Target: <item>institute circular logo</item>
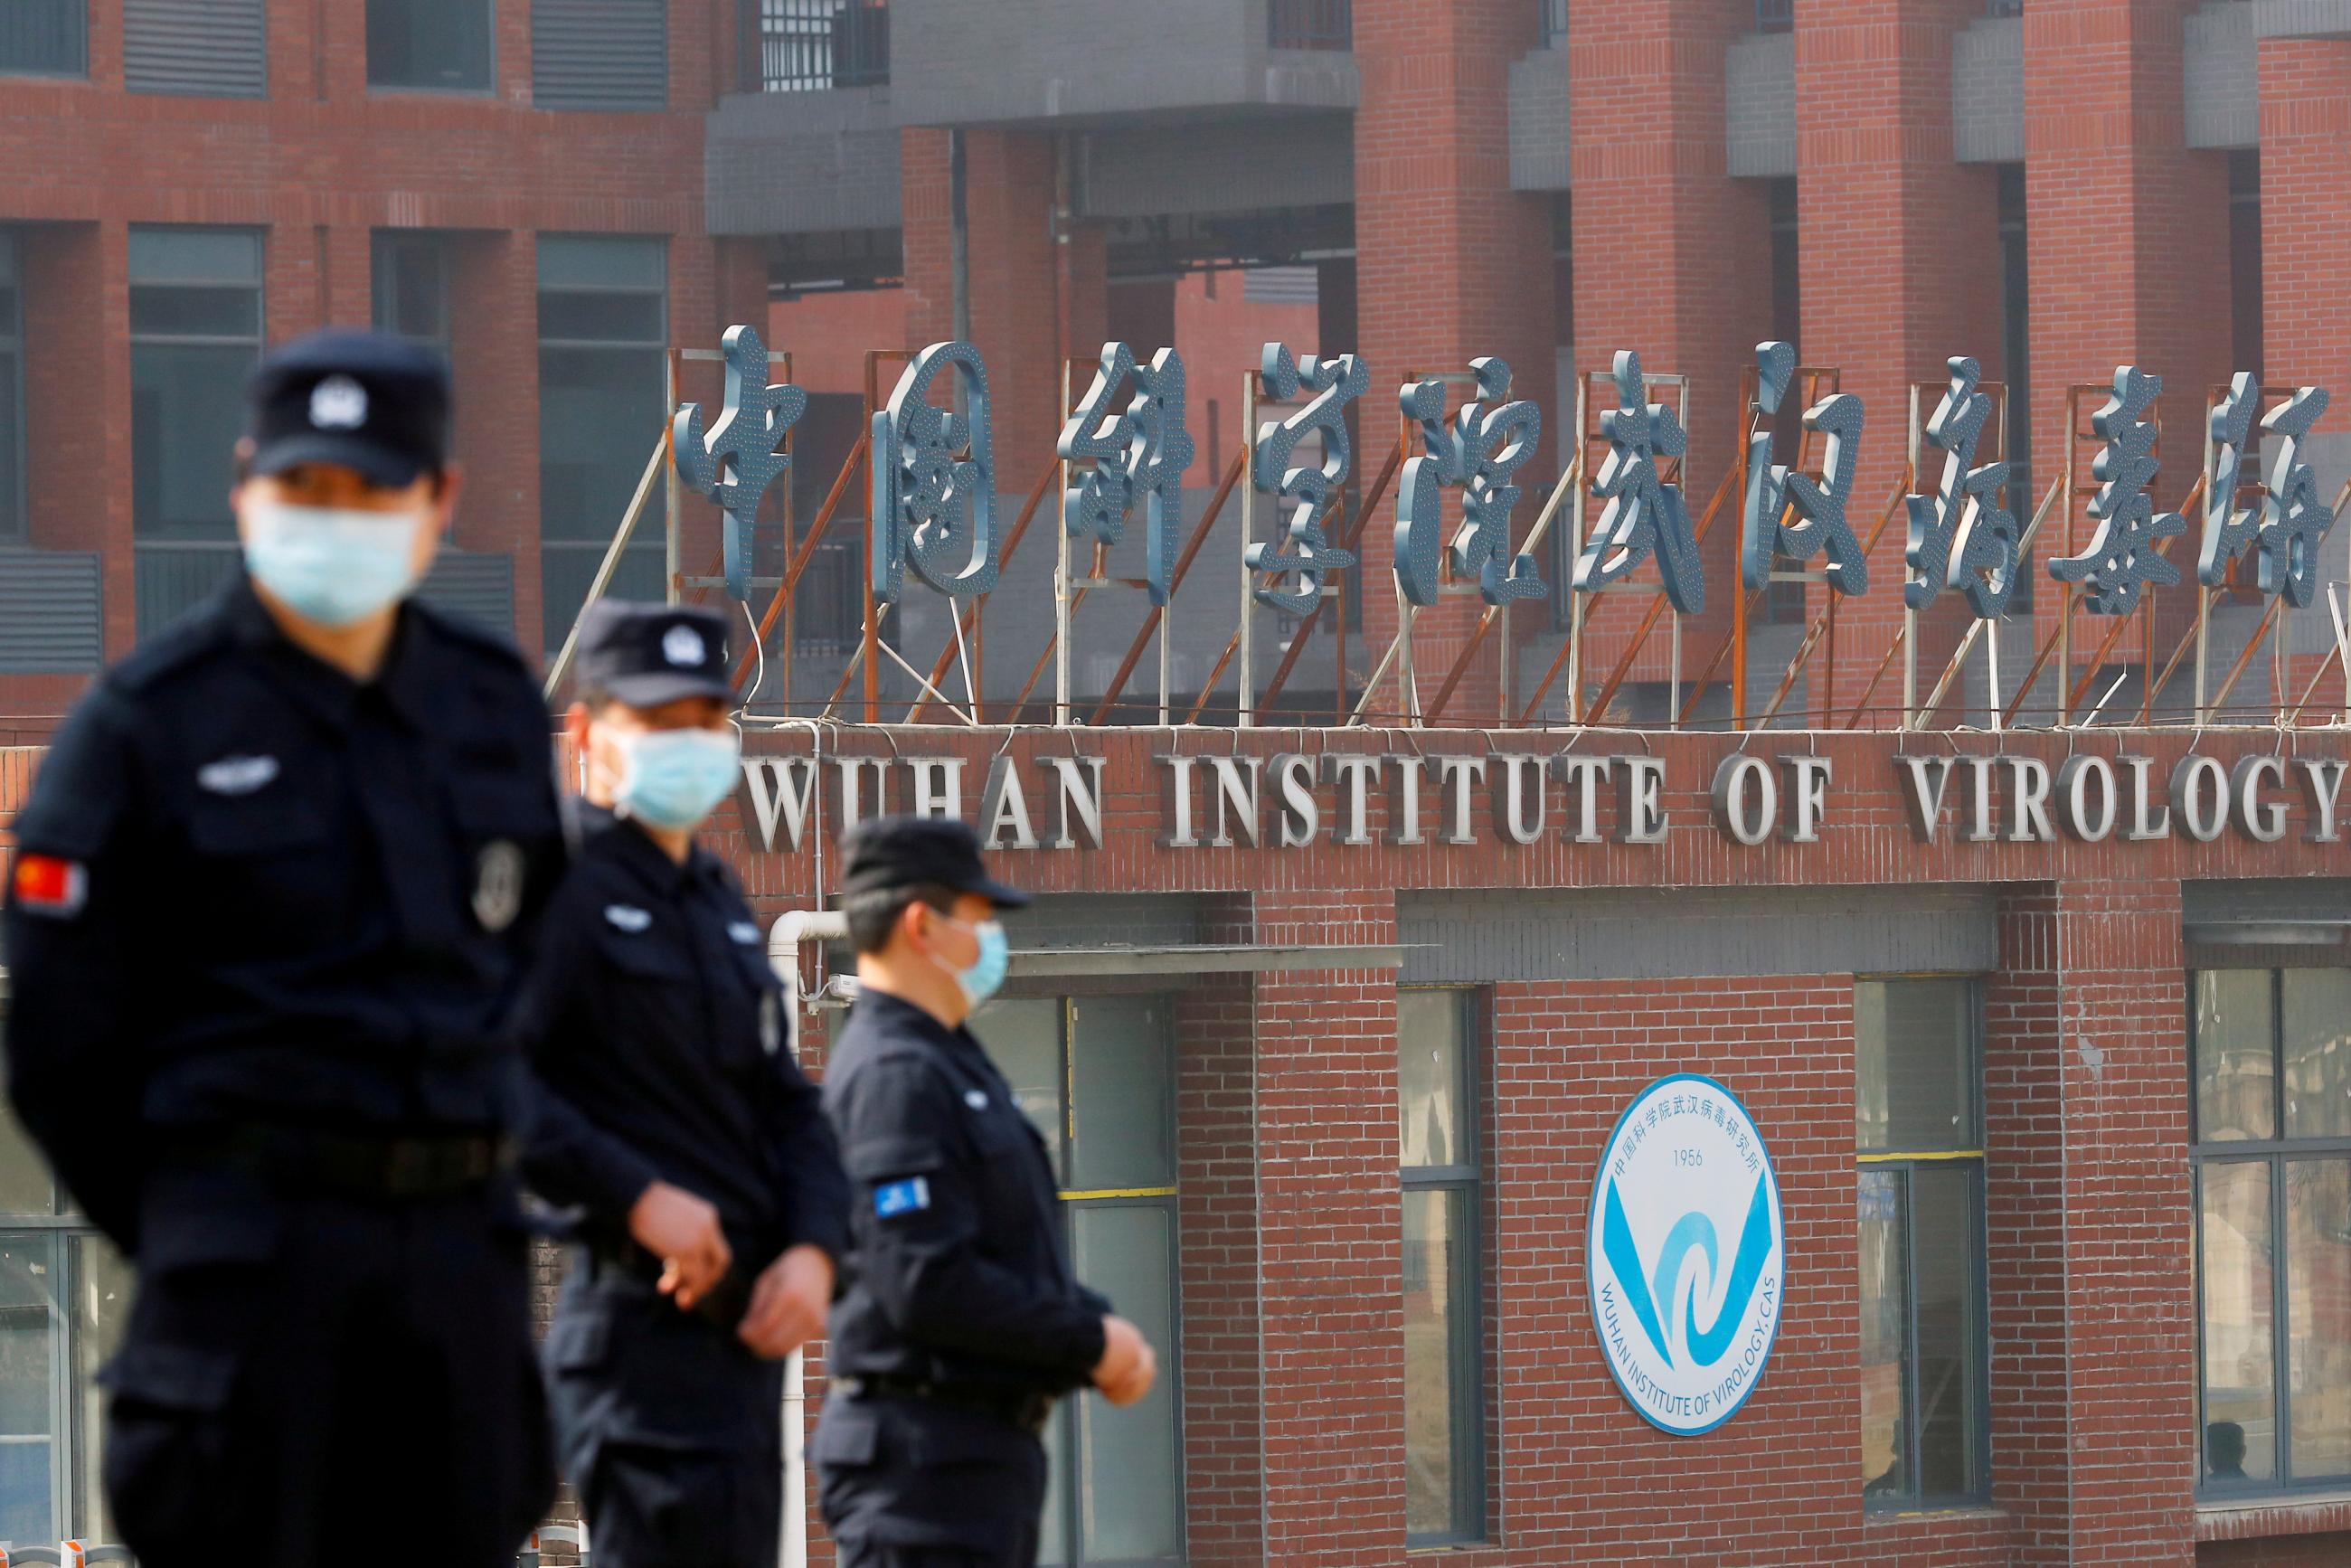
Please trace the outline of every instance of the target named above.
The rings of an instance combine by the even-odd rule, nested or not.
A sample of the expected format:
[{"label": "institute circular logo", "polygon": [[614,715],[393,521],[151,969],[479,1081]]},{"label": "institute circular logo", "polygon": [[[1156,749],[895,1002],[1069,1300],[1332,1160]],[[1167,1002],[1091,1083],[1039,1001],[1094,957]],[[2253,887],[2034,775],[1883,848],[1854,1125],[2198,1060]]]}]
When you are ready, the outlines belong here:
[{"label": "institute circular logo", "polygon": [[1591,1207],[1586,1254],[1592,1309],[1608,1368],[1629,1402],[1652,1425],[1677,1436],[1703,1433],[1729,1419],[1753,1392],[1770,1358],[1784,1302],[1784,1233],[1779,1186],[1761,1131],[1738,1098],[1712,1078],[1686,1073],[1659,1078],[1638,1094],[1620,1117],[1603,1154]]}]

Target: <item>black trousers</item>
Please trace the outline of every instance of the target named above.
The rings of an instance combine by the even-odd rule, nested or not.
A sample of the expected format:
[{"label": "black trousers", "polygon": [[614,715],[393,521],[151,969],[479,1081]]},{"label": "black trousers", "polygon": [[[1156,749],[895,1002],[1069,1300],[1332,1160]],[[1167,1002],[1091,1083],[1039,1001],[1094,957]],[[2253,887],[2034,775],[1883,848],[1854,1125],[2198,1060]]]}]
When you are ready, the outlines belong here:
[{"label": "black trousers", "polygon": [[579,1490],[598,1568],[773,1568],[780,1550],[782,1364],[756,1358],[732,1333],[679,1309],[644,1281],[596,1269],[584,1260],[567,1281],[545,1349],[551,1406],[564,1469]]},{"label": "black trousers", "polygon": [[447,1568],[504,1568],[552,1499],[554,1479],[542,1392],[532,1358],[525,1238],[509,1201],[486,1193],[425,1202],[278,1196],[246,1175],[198,1170],[158,1175],[142,1202],[138,1288],[121,1350],[99,1379],[110,1392],[103,1477],[120,1537],[149,1568],[209,1568],[229,1559],[276,1568],[387,1568],[424,1556]]},{"label": "black trousers", "polygon": [[1046,1457],[1039,1438],[985,1415],[912,1398],[830,1396],[810,1449],[823,1517],[840,1552],[840,1568],[1035,1568],[1046,1482]]},{"label": "black trousers", "polygon": [[1017,1557],[985,1552],[973,1552],[956,1548],[885,1545],[870,1542],[844,1542],[837,1543],[836,1568],[1031,1568],[1035,1562],[1034,1551]]}]

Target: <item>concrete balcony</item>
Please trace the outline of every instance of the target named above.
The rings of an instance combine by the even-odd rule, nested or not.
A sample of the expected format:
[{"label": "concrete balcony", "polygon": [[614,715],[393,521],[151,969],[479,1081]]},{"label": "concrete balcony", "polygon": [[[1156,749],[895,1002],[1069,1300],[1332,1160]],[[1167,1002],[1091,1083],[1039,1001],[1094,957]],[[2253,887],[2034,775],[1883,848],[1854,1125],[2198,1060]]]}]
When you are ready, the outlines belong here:
[{"label": "concrete balcony", "polygon": [[[891,77],[900,123],[938,126],[1064,127],[1157,115],[1176,120],[1202,111],[1353,110],[1358,99],[1358,78],[1353,56],[1343,47],[1346,5],[1318,0],[1300,13],[1294,0],[895,0],[891,6]],[[1275,47],[1276,31],[1286,41],[1311,41],[1324,47]]]}]

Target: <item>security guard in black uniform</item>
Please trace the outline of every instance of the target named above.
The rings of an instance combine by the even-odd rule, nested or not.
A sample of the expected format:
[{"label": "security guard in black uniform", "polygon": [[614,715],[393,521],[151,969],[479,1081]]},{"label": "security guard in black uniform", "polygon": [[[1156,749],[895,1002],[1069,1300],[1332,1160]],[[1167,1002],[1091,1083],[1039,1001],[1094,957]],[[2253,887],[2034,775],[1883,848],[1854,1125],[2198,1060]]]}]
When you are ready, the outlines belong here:
[{"label": "security guard in black uniform", "polygon": [[1036,1562],[1047,1466],[1040,1437],[1056,1397],[1091,1383],[1118,1406],[1142,1399],[1155,1375],[1155,1354],[1138,1331],[1073,1278],[1064,1243],[1061,1207],[1045,1148],[965,1021],[1003,980],[1008,955],[995,910],[1027,904],[1027,895],[987,876],[973,830],[959,821],[895,817],[863,823],[849,836],[842,904],[858,954],[859,997],[829,1063],[822,1094],[852,1179],[852,1245],[827,1352],[831,1390],[813,1447],[824,1516],[839,1546],[841,1568],[1028,1568]]},{"label": "security guard in black uniform", "polygon": [[528,1078],[512,1030],[529,947],[564,858],[545,706],[514,647],[410,599],[449,522],[458,478],[447,461],[449,386],[437,356],[376,334],[328,331],[289,343],[258,365],[233,497],[246,569],[219,597],[103,677],[59,733],[20,818],[5,934],[16,990],[7,1051],[14,1103],[78,1204],[136,1262],[139,1286],[120,1352],[100,1376],[111,1395],[103,1475],[121,1536],[151,1568],[235,1561],[274,1565],[508,1563],[554,1490],[542,1393],[533,1363],[524,1234],[509,1154]]},{"label": "security guard in black uniform", "polygon": [[772,1568],[779,1553],[783,1359],[820,1329],[846,1240],[846,1185],[816,1091],[795,1067],[764,936],[730,872],[693,834],[738,778],[724,618],[705,609],[603,602],[591,609],[580,634],[580,691],[566,725],[585,769],[581,844],[549,917],[544,959],[533,981],[533,1056],[542,1092],[525,1168],[543,1197],[584,1209],[583,1252],[565,1287],[546,1348],[550,1393],[564,1466],[581,1492],[597,1562],[616,1568]]}]

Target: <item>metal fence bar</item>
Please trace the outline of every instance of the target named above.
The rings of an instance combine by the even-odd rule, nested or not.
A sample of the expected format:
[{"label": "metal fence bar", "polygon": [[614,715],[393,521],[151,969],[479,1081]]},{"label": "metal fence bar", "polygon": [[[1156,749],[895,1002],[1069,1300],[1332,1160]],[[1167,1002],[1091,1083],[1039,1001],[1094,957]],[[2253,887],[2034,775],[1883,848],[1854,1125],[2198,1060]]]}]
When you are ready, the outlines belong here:
[{"label": "metal fence bar", "polygon": [[737,14],[738,84],[742,91],[807,91],[883,85],[889,81],[889,16],[886,0],[739,0]]},{"label": "metal fence bar", "polygon": [[1352,49],[1352,0],[1270,0],[1268,11],[1270,45],[1277,48],[1345,50]]}]

